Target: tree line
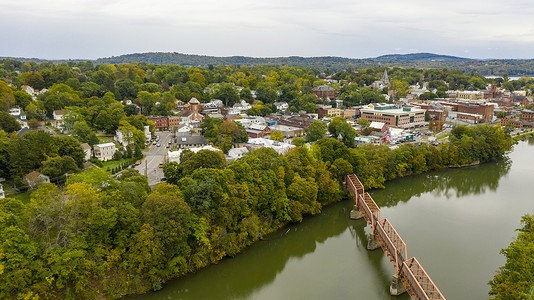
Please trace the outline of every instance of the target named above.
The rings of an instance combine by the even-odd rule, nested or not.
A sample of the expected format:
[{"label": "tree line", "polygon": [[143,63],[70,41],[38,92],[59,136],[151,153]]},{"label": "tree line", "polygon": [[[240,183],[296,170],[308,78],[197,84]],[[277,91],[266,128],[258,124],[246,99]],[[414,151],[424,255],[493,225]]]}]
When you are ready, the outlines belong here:
[{"label": "tree line", "polygon": [[0,283],[0,298],[115,298],[128,294],[160,289],[163,283],[171,278],[182,276],[236,254],[259,239],[291,222],[299,222],[306,216],[320,213],[322,208],[347,196],[342,184],[347,174],[356,173],[367,188],[383,187],[386,180],[475,161],[483,162],[499,159],[511,148],[511,140],[501,128],[481,126],[475,128],[459,127],[453,130],[450,143],[437,147],[430,145],[403,145],[396,149],[373,145],[351,148],[335,139],[320,139],[310,148],[305,146],[297,147],[282,156],[270,148],[260,148],[228,165],[222,153],[203,150],[197,153],[183,151],[180,164],[169,163],[163,168],[169,183],[161,183],[151,193],[144,176],[132,169],[125,170],[115,179],[97,167],[72,176],[63,188],[47,183],[33,192],[29,204],[9,198],[0,201],[0,269],[3,279]]}]

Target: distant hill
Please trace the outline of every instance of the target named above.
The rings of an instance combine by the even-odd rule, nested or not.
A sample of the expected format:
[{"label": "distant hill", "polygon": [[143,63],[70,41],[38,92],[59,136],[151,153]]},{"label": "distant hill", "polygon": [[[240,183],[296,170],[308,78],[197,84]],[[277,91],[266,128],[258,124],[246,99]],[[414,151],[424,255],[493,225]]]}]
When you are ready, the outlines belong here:
[{"label": "distant hill", "polygon": [[102,58],[95,60],[95,64],[115,64],[137,62],[141,62],[166,65],[169,64],[175,64],[189,66],[228,65],[247,65],[251,66],[258,65],[282,65],[304,67],[348,65],[362,63],[366,60],[335,57],[300,57],[296,56],[267,58],[260,58],[240,56],[221,57],[185,54],[174,52],[167,53],[159,52],[151,52],[149,53],[139,53],[123,55],[106,58]]},{"label": "distant hill", "polygon": [[[296,56],[284,57],[262,58],[239,56],[222,57],[186,54],[174,52],[150,52],[148,53],[136,53],[97,59],[92,61],[97,64],[145,63],[162,65],[177,64],[175,65],[207,67],[211,65],[246,65],[250,66],[263,65],[270,65],[304,67],[313,68],[320,70],[330,69],[336,71],[345,70],[350,68],[357,69],[381,66],[386,67],[419,68],[427,69],[431,68],[442,69],[458,69],[464,72],[486,75],[500,75],[507,72],[510,76],[534,75],[534,60],[502,59],[481,60],[429,53],[399,54],[384,55],[374,58],[359,59],[327,56],[321,57],[302,57]],[[21,61],[33,61],[38,63],[47,62],[46,60],[35,58],[11,58]],[[51,62],[58,63],[87,61],[86,60],[51,60]]]},{"label": "distant hill", "polygon": [[380,61],[396,61],[411,62],[424,61],[428,61],[435,62],[433,61],[442,62],[460,62],[475,61],[475,59],[463,58],[461,57],[442,55],[430,53],[414,53],[412,54],[393,54],[380,56],[374,59]]}]

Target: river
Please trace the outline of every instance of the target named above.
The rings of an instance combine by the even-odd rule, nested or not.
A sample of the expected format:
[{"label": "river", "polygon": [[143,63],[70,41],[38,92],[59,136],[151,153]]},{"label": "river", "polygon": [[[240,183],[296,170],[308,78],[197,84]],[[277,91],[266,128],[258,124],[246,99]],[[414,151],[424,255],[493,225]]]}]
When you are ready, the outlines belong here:
[{"label": "river", "polygon": [[[390,220],[407,245],[408,257],[415,256],[447,299],[488,299],[488,282],[506,259],[498,252],[514,239],[522,214],[534,212],[534,143],[520,142],[506,160],[473,167],[438,171],[388,182],[385,190],[376,190],[369,192],[382,210],[382,217]],[[389,296],[389,284],[395,269],[381,249],[366,251],[368,228],[364,220],[349,220],[349,213],[353,204],[350,200],[325,208],[320,215],[306,218],[302,223],[291,225],[269,236],[235,257],[227,259],[191,275],[168,282],[160,291],[126,298],[139,300],[172,299],[400,299],[409,299],[407,294],[396,297]]]}]

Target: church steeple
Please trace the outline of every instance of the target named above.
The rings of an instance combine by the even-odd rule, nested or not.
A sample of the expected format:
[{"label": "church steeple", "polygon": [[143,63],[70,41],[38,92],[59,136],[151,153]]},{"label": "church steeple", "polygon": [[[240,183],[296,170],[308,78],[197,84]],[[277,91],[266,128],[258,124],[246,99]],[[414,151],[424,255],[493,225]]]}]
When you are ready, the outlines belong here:
[{"label": "church steeple", "polygon": [[382,80],[382,81],[387,82],[389,82],[388,74],[387,73],[387,69],[385,69],[384,74]]}]

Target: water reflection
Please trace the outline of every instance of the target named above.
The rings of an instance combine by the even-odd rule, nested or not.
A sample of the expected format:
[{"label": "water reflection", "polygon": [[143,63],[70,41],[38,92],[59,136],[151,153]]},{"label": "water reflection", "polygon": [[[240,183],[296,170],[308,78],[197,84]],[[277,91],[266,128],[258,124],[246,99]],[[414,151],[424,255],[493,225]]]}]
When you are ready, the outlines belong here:
[{"label": "water reflection", "polygon": [[414,196],[419,196],[424,193],[432,192],[437,196],[443,196],[448,199],[452,197],[461,197],[469,195],[477,195],[488,191],[496,191],[499,185],[499,180],[509,172],[511,165],[511,160],[506,158],[494,163],[489,163],[471,167],[455,169],[449,169],[431,172],[423,175],[398,179],[387,183],[385,190],[378,190],[372,191],[373,195],[381,195],[374,199],[380,207],[388,207],[397,205],[398,201],[406,202]]},{"label": "water reflection", "polygon": [[[188,276],[171,281],[159,292],[127,297],[127,299],[241,299],[256,298],[258,292],[274,282],[278,275],[282,273],[290,261],[303,259],[305,255],[315,252],[319,244],[325,243],[328,239],[341,235],[348,229],[356,246],[356,250],[365,256],[363,264],[369,264],[366,276],[374,277],[383,290],[379,292],[378,299],[387,299],[392,272],[382,250],[370,251],[366,250],[368,229],[364,220],[348,220],[349,212],[352,207],[352,201],[348,200],[325,209],[320,216],[306,218],[301,224],[293,224],[267,237],[234,258],[225,259],[218,264],[206,268]],[[412,197],[431,192],[448,198],[453,196],[460,197],[473,194],[481,194],[487,191],[493,191],[498,188],[500,179],[508,174],[511,164],[509,158],[501,161],[468,168],[444,170],[388,182],[385,190],[376,190],[371,192],[381,197],[374,197],[380,207],[396,206],[401,201],[406,202]],[[409,299],[406,295],[390,299]],[[377,295],[376,287],[372,289],[373,295]],[[299,276],[312,276],[309,274],[300,274]],[[369,296],[374,299],[378,297]]]},{"label": "water reflection", "polygon": [[[324,243],[328,238],[337,236],[347,229],[349,210],[346,202],[336,204],[330,209],[325,210],[321,215],[314,218],[309,218],[298,224],[294,224],[268,236],[234,258],[225,259],[218,264],[205,268],[194,274],[168,282],[164,288],[159,292],[127,297],[126,299],[236,299],[249,298],[253,292],[274,281],[278,273],[282,271],[289,260],[298,259],[309,253],[313,253],[319,243]],[[318,222],[319,217],[322,221]]]}]

